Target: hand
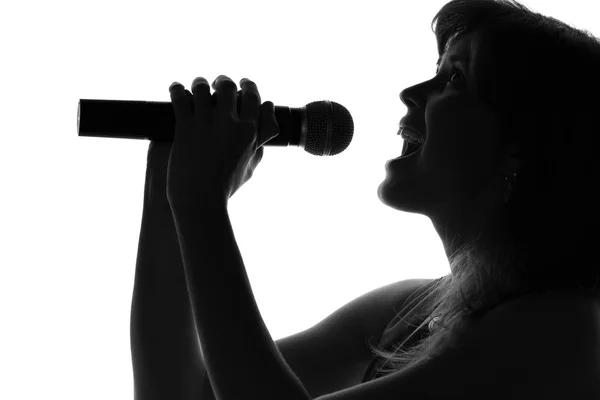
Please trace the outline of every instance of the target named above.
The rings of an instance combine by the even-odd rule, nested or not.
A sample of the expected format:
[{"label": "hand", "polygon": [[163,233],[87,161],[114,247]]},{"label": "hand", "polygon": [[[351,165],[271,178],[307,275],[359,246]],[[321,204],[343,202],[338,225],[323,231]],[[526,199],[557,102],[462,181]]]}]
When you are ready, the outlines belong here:
[{"label": "hand", "polygon": [[[174,139],[170,154],[167,176],[167,197],[171,205],[193,205],[208,199],[227,203],[228,199],[245,183],[252,177],[254,170],[262,159],[264,144],[279,134],[279,127],[275,118],[273,102],[266,102],[261,105],[261,99],[256,84],[246,78],[240,81],[241,89],[238,93],[235,83],[228,77],[221,75],[213,82],[212,87],[215,91],[211,97],[210,88],[207,80],[201,77],[195,79],[192,84],[193,95],[178,83],[171,84],[170,91],[176,122]],[[240,111],[238,116],[238,101]]]}]

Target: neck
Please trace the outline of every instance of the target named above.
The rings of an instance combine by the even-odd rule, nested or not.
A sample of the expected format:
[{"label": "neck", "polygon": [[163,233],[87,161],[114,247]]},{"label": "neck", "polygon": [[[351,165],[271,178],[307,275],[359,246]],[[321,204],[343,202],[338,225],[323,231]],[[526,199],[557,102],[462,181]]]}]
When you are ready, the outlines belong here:
[{"label": "neck", "polygon": [[430,217],[435,228],[443,244],[447,258],[450,260],[450,256],[456,252],[460,247],[471,240],[475,240],[482,246],[494,245],[498,236],[503,234],[506,230],[506,211],[504,207],[502,209],[488,210],[476,212],[465,210],[453,210],[445,214],[445,216]]}]

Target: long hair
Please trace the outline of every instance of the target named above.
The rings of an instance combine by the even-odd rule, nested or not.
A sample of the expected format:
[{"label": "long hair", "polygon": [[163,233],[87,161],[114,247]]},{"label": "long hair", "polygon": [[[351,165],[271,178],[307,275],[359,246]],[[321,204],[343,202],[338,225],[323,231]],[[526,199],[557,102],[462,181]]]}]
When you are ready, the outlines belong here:
[{"label": "long hair", "polygon": [[[446,349],[465,345],[461,339],[470,326],[493,308],[513,299],[558,288],[570,288],[600,299],[600,265],[595,255],[598,236],[600,198],[594,186],[599,182],[599,158],[594,155],[600,141],[600,40],[587,31],[574,28],[556,19],[534,12],[517,2],[508,0],[454,0],[443,6],[432,22],[440,57],[461,34],[472,33],[480,39],[473,71],[479,99],[493,115],[501,133],[501,148],[513,142],[521,144],[523,163],[507,209],[506,228],[490,234],[491,225],[466,242],[454,242],[449,262],[452,273],[437,282],[428,294],[431,306],[426,312],[440,318],[427,335],[408,348],[404,346],[407,340],[393,345],[393,352],[369,343],[372,353],[386,361],[379,373],[388,373],[420,364]],[[494,240],[477,240],[484,231]]]}]

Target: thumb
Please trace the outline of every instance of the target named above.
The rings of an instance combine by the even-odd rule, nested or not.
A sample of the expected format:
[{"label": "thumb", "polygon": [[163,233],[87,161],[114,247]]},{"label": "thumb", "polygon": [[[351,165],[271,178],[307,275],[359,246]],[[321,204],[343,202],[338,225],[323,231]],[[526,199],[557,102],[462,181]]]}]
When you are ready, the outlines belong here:
[{"label": "thumb", "polygon": [[279,126],[276,119],[275,112],[275,107],[273,103],[268,100],[261,105],[260,115],[260,119],[259,134],[257,142],[257,147],[262,147],[266,143],[278,136],[279,132]]}]

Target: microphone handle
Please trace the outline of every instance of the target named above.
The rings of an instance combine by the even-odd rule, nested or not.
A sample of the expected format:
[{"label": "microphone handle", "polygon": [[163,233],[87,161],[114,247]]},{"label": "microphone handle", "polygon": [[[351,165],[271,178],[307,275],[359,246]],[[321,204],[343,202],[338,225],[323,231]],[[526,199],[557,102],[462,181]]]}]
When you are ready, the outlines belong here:
[{"label": "microphone handle", "polygon": [[[160,142],[172,142],[174,137],[175,123],[174,111],[171,102],[84,99],[80,99],[78,104],[77,121],[78,136],[130,139],[147,139]],[[306,106],[299,108],[292,108],[284,106],[275,106],[275,114],[280,130],[279,135],[267,142],[264,146],[296,146],[304,148],[306,143],[307,127]]]}]

